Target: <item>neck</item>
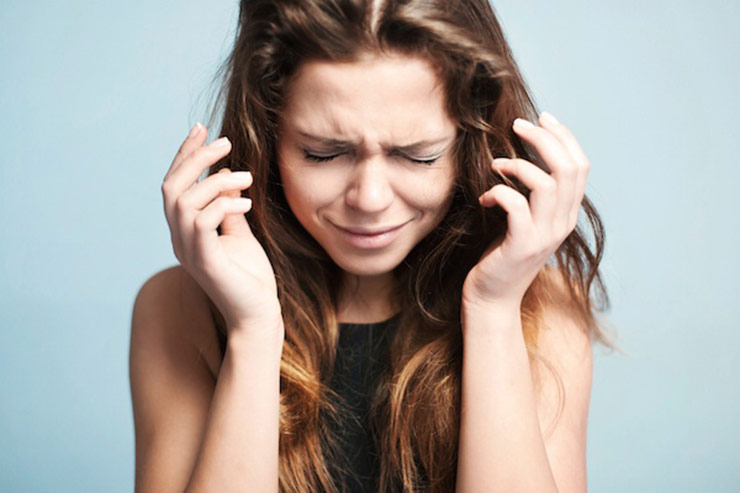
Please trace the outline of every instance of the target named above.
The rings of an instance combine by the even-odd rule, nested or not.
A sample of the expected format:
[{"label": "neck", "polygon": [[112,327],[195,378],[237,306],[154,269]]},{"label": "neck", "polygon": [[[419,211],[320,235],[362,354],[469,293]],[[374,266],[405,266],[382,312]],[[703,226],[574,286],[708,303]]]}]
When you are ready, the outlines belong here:
[{"label": "neck", "polygon": [[374,323],[387,320],[396,313],[396,308],[392,302],[392,296],[395,280],[392,271],[381,275],[371,276],[359,276],[345,273],[343,277],[340,290],[338,311],[337,315],[339,322],[350,323]]}]

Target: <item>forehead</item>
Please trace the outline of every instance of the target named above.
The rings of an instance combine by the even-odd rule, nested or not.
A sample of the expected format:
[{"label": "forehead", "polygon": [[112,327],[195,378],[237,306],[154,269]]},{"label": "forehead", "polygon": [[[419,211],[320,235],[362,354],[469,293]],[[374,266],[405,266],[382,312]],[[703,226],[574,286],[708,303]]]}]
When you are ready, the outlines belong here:
[{"label": "forehead", "polygon": [[352,139],[404,139],[431,133],[439,136],[454,131],[454,124],[446,112],[444,88],[432,65],[422,58],[399,55],[368,58],[352,62],[309,61],[302,64],[287,90],[283,118],[292,128],[315,134]]}]

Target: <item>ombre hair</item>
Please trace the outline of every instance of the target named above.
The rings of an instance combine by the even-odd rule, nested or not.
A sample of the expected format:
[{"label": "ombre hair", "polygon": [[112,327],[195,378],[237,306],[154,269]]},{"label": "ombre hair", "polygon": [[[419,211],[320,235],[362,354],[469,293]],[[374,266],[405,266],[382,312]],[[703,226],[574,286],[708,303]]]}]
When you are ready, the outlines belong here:
[{"label": "ombre hair", "polygon": [[[538,113],[490,3],[486,0],[241,0],[234,46],[216,76],[222,80],[214,113],[223,107],[219,131],[233,142],[230,154],[210,168],[209,175],[224,167],[253,172],[253,185],[244,192],[254,203],[247,217],[252,231],[265,250],[275,271],[285,330],[280,376],[280,434],[279,483],[281,492],[338,491],[331,477],[344,467],[337,440],[326,420],[342,423],[348,415],[340,397],[329,388],[338,340],[337,300],[341,270],[293,215],[284,195],[278,173],[276,152],[280,117],[290,83],[301,63],[308,60],[351,62],[371,56],[394,54],[422,57],[430,62],[444,85],[446,110],[458,127],[452,154],[457,177],[449,210],[437,227],[418,243],[394,271],[397,281],[395,296],[399,316],[389,341],[390,362],[371,400],[371,428],[381,455],[380,490],[445,492],[454,491],[459,431],[462,359],[461,308],[462,285],[467,274],[491,243],[506,233],[506,213],[499,207],[483,208],[476,198],[497,183],[506,183],[529,197],[529,191],[517,180],[492,173],[490,164],[494,156],[522,157],[547,170],[539,156],[513,133],[511,123],[517,116],[536,121]],[[588,242],[580,223],[559,247],[550,262],[534,280],[522,300],[522,326],[530,360],[539,360],[558,380],[560,412],[565,396],[557,373],[537,350],[537,334],[544,327],[543,309],[554,304],[572,314],[592,339],[614,349],[598,313],[609,309],[609,300],[598,268],[604,249],[604,229],[591,201],[585,196],[581,205],[594,242]],[[219,332],[226,335],[222,317],[212,305]]]}]

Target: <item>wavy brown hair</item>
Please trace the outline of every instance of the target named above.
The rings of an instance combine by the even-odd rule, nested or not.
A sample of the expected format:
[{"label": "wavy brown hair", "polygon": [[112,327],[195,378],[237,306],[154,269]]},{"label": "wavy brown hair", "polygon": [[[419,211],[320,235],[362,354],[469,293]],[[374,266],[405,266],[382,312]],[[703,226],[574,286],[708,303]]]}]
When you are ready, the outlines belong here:
[{"label": "wavy brown hair", "polygon": [[[418,243],[396,269],[397,328],[390,336],[390,361],[371,401],[371,427],[381,453],[380,490],[447,492],[454,491],[459,430],[462,345],[460,314],[463,281],[485,249],[506,232],[506,213],[499,207],[480,207],[477,197],[497,183],[507,183],[529,197],[529,191],[517,180],[492,173],[489,164],[494,156],[523,157],[548,171],[540,157],[513,133],[511,123],[517,117],[535,120],[539,113],[515,62],[495,14],[487,0],[241,0],[234,46],[217,75],[222,81],[213,115],[223,108],[220,133],[232,140],[232,152],[210,169],[211,175],[223,167],[252,171],[254,183],[246,192],[254,202],[247,220],[270,259],[275,272],[285,328],[280,380],[280,452],[279,483],[281,492],[338,491],[332,476],[346,470],[328,419],[341,424],[348,416],[339,396],[329,388],[338,340],[337,300],[340,269],[295,218],[288,205],[279,178],[276,153],[280,117],[292,77],[304,60],[351,62],[370,55],[399,54],[424,57],[432,63],[445,87],[446,107],[458,129],[453,151],[457,177],[449,210],[436,229]],[[582,208],[593,235],[593,246],[587,240],[580,223],[554,254],[552,261],[533,282],[522,300],[522,323],[529,356],[552,368],[537,351],[537,333],[543,326],[543,308],[554,303],[569,310],[593,339],[614,348],[597,313],[609,309],[608,296],[598,268],[604,249],[604,229],[591,200],[584,196]],[[564,397],[559,381],[561,411]],[[215,313],[224,335],[221,315]]]}]

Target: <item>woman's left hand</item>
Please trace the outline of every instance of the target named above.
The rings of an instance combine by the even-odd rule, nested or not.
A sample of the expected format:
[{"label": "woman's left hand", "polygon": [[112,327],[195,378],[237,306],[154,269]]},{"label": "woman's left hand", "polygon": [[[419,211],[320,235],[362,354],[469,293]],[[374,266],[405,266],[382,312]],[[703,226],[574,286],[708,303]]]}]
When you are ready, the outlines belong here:
[{"label": "woman's left hand", "polygon": [[480,196],[480,203],[485,207],[500,205],[507,213],[508,228],[505,237],[496,241],[483,254],[480,260],[467,275],[463,289],[463,305],[502,306],[519,308],[525,292],[547,261],[576,226],[590,164],[584,152],[571,132],[548,113],[544,112],[539,117],[540,127],[519,118],[515,120],[513,129],[523,139],[533,145],[550,170],[550,174],[529,161],[522,159],[498,158],[493,161],[492,168],[505,174],[516,176],[531,192],[529,200],[518,191],[504,184],[497,184]]}]

